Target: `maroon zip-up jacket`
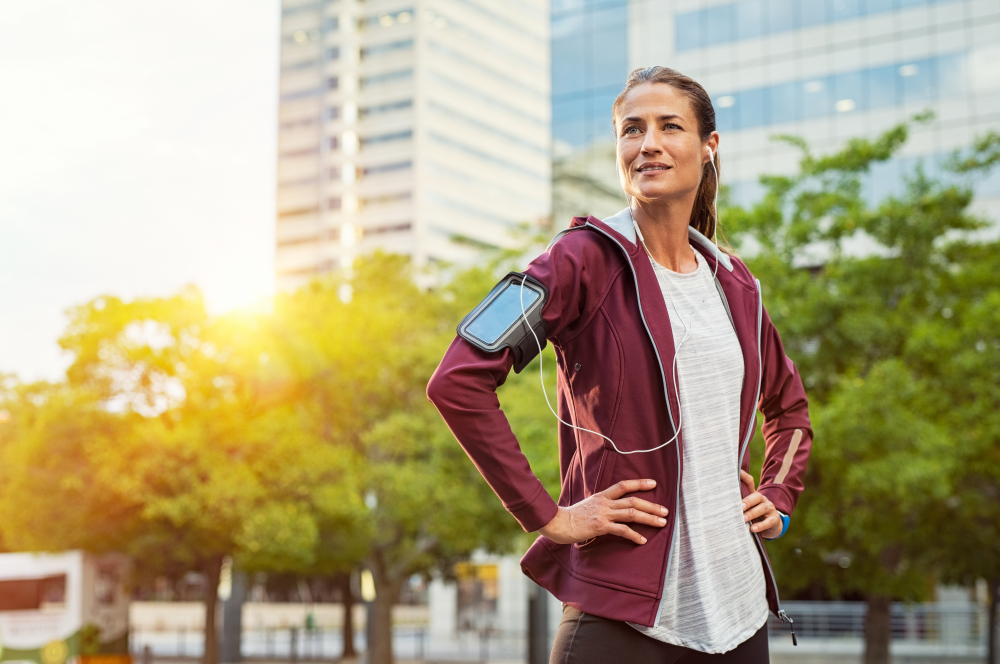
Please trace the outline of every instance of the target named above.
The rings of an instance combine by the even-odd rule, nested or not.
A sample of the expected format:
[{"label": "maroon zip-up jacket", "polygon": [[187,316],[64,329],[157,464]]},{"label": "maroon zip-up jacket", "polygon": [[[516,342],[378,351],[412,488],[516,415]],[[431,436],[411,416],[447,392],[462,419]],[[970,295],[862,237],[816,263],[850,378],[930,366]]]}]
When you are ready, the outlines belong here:
[{"label": "maroon zip-up jacket", "polygon": [[[649,260],[635,233],[628,210],[605,220],[578,217],[525,271],[549,290],[542,314],[558,363],[558,409],[561,419],[610,437],[621,450],[652,448],[673,437],[679,406],[671,374],[675,346],[664,298]],[[558,599],[589,614],[651,626],[656,622],[674,537],[682,464],[683,429],[676,442],[654,453],[620,455],[603,438],[559,424],[558,434],[561,475],[560,506],[569,506],[624,479],[655,478],[656,488],[637,495],[669,509],[665,527],[628,524],[648,540],[642,545],[608,534],[583,543],[562,545],[540,536],[521,559],[522,571]],[[757,408],[762,412],[766,453],[758,490],[786,515],[792,514],[803,483],[812,438],[806,396],[794,364],[786,357],[778,334],[762,306],[759,285],[742,261],[719,252],[703,235],[690,228],[691,245],[714,267],[718,259],[717,282],[741,346],[744,363],[740,418],[740,466],[750,471],[746,448],[755,429]],[[510,349],[488,354],[456,336],[429,383],[427,393],[466,452],[511,514],[530,533],[549,523],[558,507],[533,473],[499,405],[495,390],[505,382],[513,363]],[[781,614],[775,581],[760,537],[754,534],[767,581],[767,599],[772,613]],[[733,468],[733,482],[740,482],[738,468]],[[744,498],[750,491],[740,483]]]}]

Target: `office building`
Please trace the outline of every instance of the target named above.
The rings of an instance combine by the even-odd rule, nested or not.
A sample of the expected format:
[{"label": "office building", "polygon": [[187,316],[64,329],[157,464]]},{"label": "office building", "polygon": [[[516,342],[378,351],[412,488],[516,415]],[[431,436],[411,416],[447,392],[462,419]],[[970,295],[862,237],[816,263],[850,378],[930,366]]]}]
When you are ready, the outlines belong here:
[{"label": "office building", "polygon": [[[724,183],[730,186],[734,202],[748,205],[763,192],[757,178],[764,173],[794,173],[800,152],[770,138],[777,133],[804,136],[816,152],[832,151],[854,136],[874,137],[891,126],[929,108],[937,115],[931,123],[916,126],[898,157],[874,168],[865,185],[873,200],[902,187],[902,176],[921,158],[931,172],[951,150],[969,145],[975,136],[1000,128],[1000,4],[994,0],[556,0],[552,5],[554,224],[562,228],[573,214],[609,215],[625,206],[615,174],[610,109],[630,70],[642,66],[667,65],[700,81],[711,95],[717,114]],[[1000,171],[977,185],[976,209],[1000,220],[1000,175]]]},{"label": "office building", "polygon": [[285,0],[282,4],[276,269],[279,288],[293,288],[318,275],[349,267],[357,255],[377,249],[406,254],[420,265],[435,261],[468,262],[484,248],[510,246],[517,225],[547,223],[550,207],[550,113],[548,7],[546,0]]}]

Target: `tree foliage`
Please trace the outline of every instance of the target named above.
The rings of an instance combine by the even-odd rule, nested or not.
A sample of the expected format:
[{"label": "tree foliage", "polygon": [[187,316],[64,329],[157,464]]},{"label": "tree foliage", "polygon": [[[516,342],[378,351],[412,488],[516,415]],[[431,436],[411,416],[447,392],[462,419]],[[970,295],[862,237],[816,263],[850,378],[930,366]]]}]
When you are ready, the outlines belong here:
[{"label": "tree foliage", "polygon": [[[771,548],[785,593],[811,592],[834,597],[861,595],[888,612],[888,599],[926,599],[935,578],[996,577],[1000,519],[1000,421],[996,416],[1000,392],[996,382],[1000,349],[996,303],[1000,297],[1000,241],[981,232],[989,224],[971,212],[972,179],[996,163],[1000,136],[991,133],[949,160],[950,173],[935,180],[920,163],[907,177],[902,191],[872,202],[865,188],[873,164],[891,159],[905,143],[911,126],[903,123],[873,140],[854,139],[836,153],[819,157],[801,139],[781,137],[803,151],[797,175],[762,177],[766,195],[750,209],[730,208],[724,220],[737,247],[748,247],[748,264],[761,281],[765,303],[808,389],[816,434],[805,490],[788,534]],[[887,656],[888,634],[869,634],[868,662]],[[980,550],[969,550],[971,531]]]},{"label": "tree foliage", "polygon": [[[457,272],[435,289],[418,289],[410,263],[403,257],[378,254],[357,263],[353,276],[321,279],[295,292],[277,295],[271,313],[209,316],[196,289],[188,289],[172,297],[124,301],[105,296],[73,309],[62,344],[74,357],[64,383],[23,386],[9,380],[2,398],[7,421],[0,425],[1,471],[6,489],[0,496],[0,530],[6,547],[29,550],[122,550],[134,555],[141,575],[202,571],[207,581],[206,660],[214,661],[214,591],[224,557],[231,556],[242,569],[332,575],[365,566],[376,579],[376,661],[390,660],[391,607],[411,574],[451,573],[453,563],[480,547],[507,552],[524,544],[520,529],[496,499],[425,397],[426,382],[454,334],[455,324],[491,286],[510,253],[478,268]],[[535,397],[524,388],[531,370],[505,390],[504,403],[527,430],[527,446],[544,474],[555,480],[550,423],[530,425],[538,407],[521,404]]]}]

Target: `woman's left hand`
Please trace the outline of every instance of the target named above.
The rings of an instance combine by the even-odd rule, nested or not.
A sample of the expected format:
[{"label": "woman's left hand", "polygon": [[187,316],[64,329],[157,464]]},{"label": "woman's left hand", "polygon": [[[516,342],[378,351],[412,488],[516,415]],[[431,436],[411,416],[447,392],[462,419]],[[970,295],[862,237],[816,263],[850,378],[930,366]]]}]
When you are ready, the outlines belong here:
[{"label": "woman's left hand", "polygon": [[741,500],[744,516],[744,522],[749,522],[764,516],[759,522],[751,524],[751,531],[767,539],[772,539],[777,537],[781,534],[783,526],[779,513],[771,501],[755,490],[753,477],[745,471],[741,470],[740,475],[741,479],[750,489],[751,494]]}]

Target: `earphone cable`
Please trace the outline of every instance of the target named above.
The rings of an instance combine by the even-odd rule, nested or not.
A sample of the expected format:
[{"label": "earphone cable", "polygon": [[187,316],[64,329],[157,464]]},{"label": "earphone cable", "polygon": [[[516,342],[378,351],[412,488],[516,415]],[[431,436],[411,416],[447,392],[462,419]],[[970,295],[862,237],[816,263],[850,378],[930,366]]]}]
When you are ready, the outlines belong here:
[{"label": "earphone cable", "polygon": [[[650,453],[663,448],[676,440],[681,432],[684,413],[678,407],[678,421],[675,434],[668,440],[656,447],[643,450],[621,451],[612,439],[598,432],[571,424],[558,416],[549,399],[544,381],[543,348],[539,338],[528,320],[523,300],[524,285],[527,278],[525,274],[520,285],[519,295],[522,317],[536,342],[539,352],[540,383],[547,406],[557,421],[575,430],[594,434],[609,442],[614,450],[620,454]],[[678,308],[671,298],[671,303],[684,329],[684,336],[676,346],[671,366],[672,382],[679,400],[679,387],[677,371],[677,362],[681,346],[690,338],[693,329],[680,315]],[[714,156],[710,147],[708,147],[712,167],[715,174],[715,188],[713,206],[715,217],[715,231],[713,238],[716,247],[715,266],[713,273],[713,280],[717,279],[718,267],[720,261],[718,243],[718,200],[719,182],[718,171],[714,163]],[[646,253],[654,265],[658,265],[650,253],[637,223],[632,213],[632,197],[626,194],[630,218]]]}]

